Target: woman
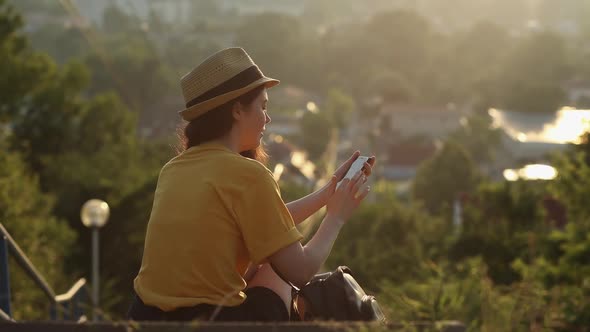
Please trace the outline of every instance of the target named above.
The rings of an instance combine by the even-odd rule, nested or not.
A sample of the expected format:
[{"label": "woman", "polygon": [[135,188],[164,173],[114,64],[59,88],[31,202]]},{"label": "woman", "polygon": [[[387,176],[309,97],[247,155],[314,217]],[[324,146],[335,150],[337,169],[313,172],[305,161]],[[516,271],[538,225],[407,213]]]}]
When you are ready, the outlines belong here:
[{"label": "woman", "polygon": [[[328,185],[314,193],[286,205],[281,198],[278,186],[270,171],[261,163],[266,157],[260,143],[267,123],[271,121],[266,111],[267,89],[280,82],[264,76],[242,48],[229,48],[214,54],[181,79],[181,84],[187,108],[179,113],[188,123],[184,131],[185,150],[166,164],[160,173],[146,236],[142,265],[134,283],[136,295],[128,316],[136,320],[180,320],[207,319],[227,321],[288,321],[292,288],[285,280],[297,286],[307,283],[325,261],[341,228],[370,190],[364,185],[367,176],[359,172],[352,180],[345,179],[337,192],[335,187],[359,153],[355,152],[338,170]],[[328,213],[313,238],[304,247],[299,241],[303,238],[294,225],[304,220],[326,204]],[[366,163],[366,175],[371,174],[371,165]]]}]

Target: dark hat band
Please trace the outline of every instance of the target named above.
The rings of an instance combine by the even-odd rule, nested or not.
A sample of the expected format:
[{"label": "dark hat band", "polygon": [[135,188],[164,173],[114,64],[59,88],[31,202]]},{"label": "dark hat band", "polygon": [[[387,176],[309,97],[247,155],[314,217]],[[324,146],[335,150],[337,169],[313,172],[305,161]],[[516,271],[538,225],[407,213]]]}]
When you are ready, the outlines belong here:
[{"label": "dark hat band", "polygon": [[230,79],[200,95],[186,103],[186,108],[193,106],[205,101],[232,91],[240,89],[264,77],[262,73],[255,64],[239,73]]}]

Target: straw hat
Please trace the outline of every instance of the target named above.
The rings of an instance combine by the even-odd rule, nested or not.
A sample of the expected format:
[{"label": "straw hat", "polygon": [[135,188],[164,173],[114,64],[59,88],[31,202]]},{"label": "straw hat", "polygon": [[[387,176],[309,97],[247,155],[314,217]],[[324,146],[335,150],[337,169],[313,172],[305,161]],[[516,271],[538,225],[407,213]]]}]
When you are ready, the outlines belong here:
[{"label": "straw hat", "polygon": [[193,120],[212,109],[240,96],[263,84],[268,88],[279,84],[278,80],[264,76],[258,67],[242,48],[235,47],[222,50],[212,55],[199,65],[181,78],[181,87],[187,108],[179,112],[183,119],[189,121]]}]

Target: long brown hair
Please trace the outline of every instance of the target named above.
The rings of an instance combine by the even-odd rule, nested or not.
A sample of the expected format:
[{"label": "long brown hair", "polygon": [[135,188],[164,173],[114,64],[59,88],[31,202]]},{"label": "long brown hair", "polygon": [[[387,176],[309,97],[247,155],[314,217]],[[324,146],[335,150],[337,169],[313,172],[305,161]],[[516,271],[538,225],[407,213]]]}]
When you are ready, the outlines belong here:
[{"label": "long brown hair", "polygon": [[[222,137],[229,133],[233,125],[234,120],[232,112],[233,107],[236,102],[248,107],[264,90],[264,84],[256,88],[237,98],[219,106],[209,111],[195,119],[179,127],[177,131],[177,135],[179,139],[179,146],[176,152],[181,153],[187,149]],[[256,160],[264,164],[268,162],[268,156],[261,142],[257,148],[241,152],[242,156]]]}]

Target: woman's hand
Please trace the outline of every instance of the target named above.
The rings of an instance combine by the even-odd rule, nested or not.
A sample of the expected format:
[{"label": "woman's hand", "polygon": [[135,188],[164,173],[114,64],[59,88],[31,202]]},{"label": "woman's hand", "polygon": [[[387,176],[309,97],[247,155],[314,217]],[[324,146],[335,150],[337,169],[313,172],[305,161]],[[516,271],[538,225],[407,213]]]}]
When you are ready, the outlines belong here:
[{"label": "woman's hand", "polygon": [[[336,187],[339,181],[344,177],[354,161],[359,157],[360,153],[359,151],[355,151],[348,160],[347,160],[336,170],[329,183],[326,190],[327,194],[326,201],[328,201],[335,192]],[[371,175],[373,166],[375,165],[376,160],[375,156],[371,156],[365,164],[363,169],[366,176]]]},{"label": "woman's hand", "polygon": [[[360,153],[357,149],[351,156],[348,160],[346,160],[335,172],[334,174],[339,182],[344,177],[354,161],[360,156]],[[375,156],[371,156],[364,166],[365,175],[369,176],[371,173],[376,160]]]},{"label": "woman's hand", "polygon": [[370,186],[364,186],[367,180],[366,174],[361,170],[354,175],[352,179],[344,179],[338,190],[334,192],[334,193],[327,203],[327,219],[333,220],[341,225],[345,223],[356,209],[360,203],[367,195],[370,190]]}]

